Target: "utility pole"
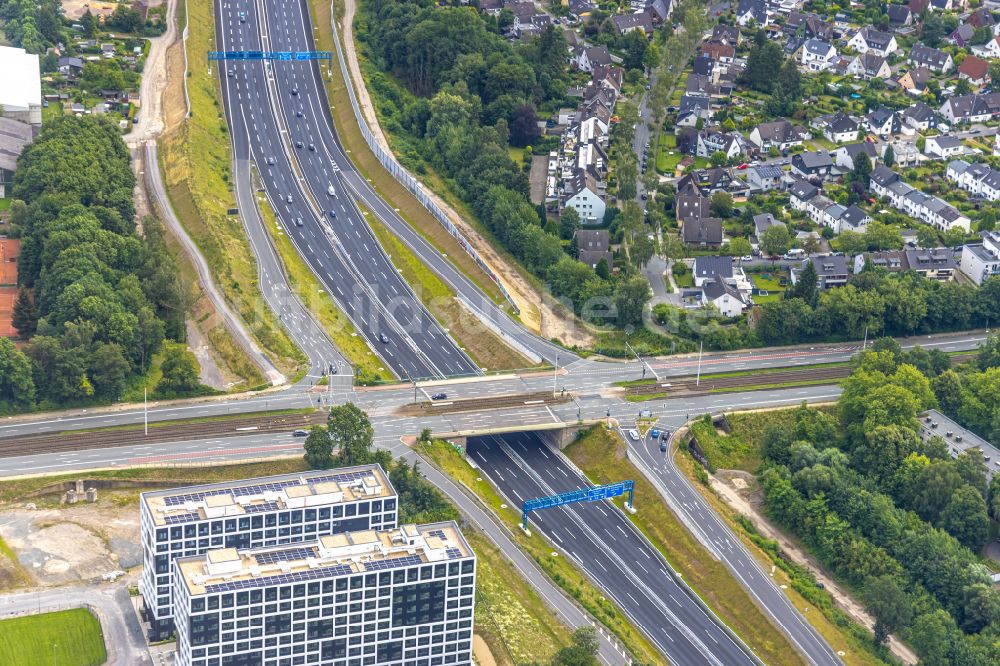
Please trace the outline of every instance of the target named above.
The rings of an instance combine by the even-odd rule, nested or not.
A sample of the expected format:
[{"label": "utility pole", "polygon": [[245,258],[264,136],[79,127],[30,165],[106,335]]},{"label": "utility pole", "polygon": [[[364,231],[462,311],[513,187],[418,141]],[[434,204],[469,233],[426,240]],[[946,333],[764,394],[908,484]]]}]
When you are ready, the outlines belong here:
[{"label": "utility pole", "polygon": [[148,412],[147,393],[147,389],[148,388],[144,387],[144,436],[148,436]]},{"label": "utility pole", "polygon": [[867,344],[868,326],[866,325],[864,336],[862,351],[866,349]]},{"label": "utility pole", "polygon": [[553,373],[553,388],[552,393],[554,399],[556,396],[556,385],[559,366],[559,354],[557,353],[555,364],[555,367]]},{"label": "utility pole", "polygon": [[703,341],[701,341],[699,355],[697,373],[696,383],[696,387],[700,385],[700,377],[702,361],[703,349]]}]

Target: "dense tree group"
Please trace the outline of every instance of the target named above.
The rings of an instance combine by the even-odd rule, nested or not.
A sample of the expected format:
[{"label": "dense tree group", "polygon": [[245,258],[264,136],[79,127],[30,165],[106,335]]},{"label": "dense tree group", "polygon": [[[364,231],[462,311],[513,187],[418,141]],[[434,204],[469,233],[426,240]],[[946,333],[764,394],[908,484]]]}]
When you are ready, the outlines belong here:
[{"label": "dense tree group", "polygon": [[939,381],[954,374],[944,354],[916,350],[904,353],[891,339],[858,356],[853,374],[845,381],[836,416],[801,407],[792,427],[772,426],[765,434],[762,479],[767,513],[801,538],[830,568],[859,590],[876,618],[875,640],[882,644],[890,632],[900,632],[927,664],[991,664],[1000,659],[1000,593],[990,584],[989,573],[976,556],[989,537],[988,504],[999,505],[1000,481],[988,486],[983,456],[976,450],[954,456],[940,436],[924,441],[918,433],[917,415],[927,408],[939,406]]},{"label": "dense tree group", "polygon": [[132,192],[135,183],[126,149],[115,126],[101,119],[65,117],[46,124],[35,141],[22,152],[13,184],[12,226],[22,238],[18,278],[25,289],[17,300],[15,318],[20,335],[32,338],[22,352],[12,348],[0,350],[0,354],[8,359],[0,373],[0,398],[3,408],[30,408],[36,401],[59,404],[116,399],[133,376],[143,373],[167,337],[183,338],[184,309],[173,260],[167,252],[161,227],[153,218],[144,221],[145,238],[136,233]]},{"label": "dense tree group", "polygon": [[36,54],[43,54],[47,48],[54,45],[62,40],[63,21],[60,0],[0,0],[0,17],[3,23],[4,35],[11,44]]}]

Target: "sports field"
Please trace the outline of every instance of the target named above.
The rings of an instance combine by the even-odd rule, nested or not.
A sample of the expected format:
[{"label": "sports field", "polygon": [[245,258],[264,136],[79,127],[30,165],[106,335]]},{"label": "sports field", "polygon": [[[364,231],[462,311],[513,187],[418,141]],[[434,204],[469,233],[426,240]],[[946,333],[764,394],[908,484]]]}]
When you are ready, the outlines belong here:
[{"label": "sports field", "polygon": [[105,663],[107,658],[101,627],[95,616],[84,608],[0,620],[0,664],[7,666],[37,666],[51,664],[55,666],[98,666]]}]

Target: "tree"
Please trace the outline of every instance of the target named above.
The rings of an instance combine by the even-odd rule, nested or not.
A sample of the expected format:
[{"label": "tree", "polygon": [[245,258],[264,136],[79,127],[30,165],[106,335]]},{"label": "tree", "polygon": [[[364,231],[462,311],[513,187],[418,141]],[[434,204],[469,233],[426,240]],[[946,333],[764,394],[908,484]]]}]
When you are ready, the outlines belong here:
[{"label": "tree", "polygon": [[728,244],[728,252],[730,255],[739,257],[751,255],[752,251],[752,247],[748,239],[741,237],[733,237]]},{"label": "tree", "polygon": [[84,36],[88,38],[94,38],[98,26],[98,22],[95,16],[93,15],[88,7],[82,15],[79,20]]},{"label": "tree", "polygon": [[854,166],[850,178],[852,182],[861,184],[863,188],[867,191],[869,186],[870,176],[872,169],[872,164],[870,159],[867,154],[863,152],[859,152],[855,157],[853,162]]},{"label": "tree", "polygon": [[651,296],[650,286],[645,278],[638,274],[621,282],[615,290],[613,299],[617,314],[617,320],[620,327],[624,328],[637,326],[642,323],[642,314],[644,306]]},{"label": "tree", "polygon": [[710,208],[712,215],[721,218],[728,218],[732,216],[733,210],[733,198],[728,192],[718,191],[711,196],[710,203]]},{"label": "tree", "polygon": [[370,460],[374,431],[367,414],[349,401],[343,405],[332,407],[327,420],[328,430],[332,445],[337,451],[337,466],[347,466],[365,464]]},{"label": "tree", "polygon": [[[125,357],[122,347],[115,343],[104,343],[96,348],[92,353],[88,364],[88,375],[94,387],[95,395],[108,400],[114,400],[119,398],[131,370],[130,364]],[[197,388],[201,388],[200,381]]]},{"label": "tree", "polygon": [[199,378],[198,364],[194,354],[188,351],[182,345],[173,345],[166,349],[165,358],[161,366],[162,376],[156,387],[155,393],[164,397],[178,397],[200,392],[203,388]]},{"label": "tree", "polygon": [[941,527],[969,549],[978,552],[984,546],[989,534],[989,520],[986,502],[982,495],[973,487],[967,485],[961,487],[956,490],[942,513],[940,519]]},{"label": "tree", "polygon": [[540,135],[540,130],[538,126],[538,118],[534,106],[527,104],[518,107],[510,126],[510,136],[511,144],[515,146],[522,147],[528,146],[537,140]]},{"label": "tree", "polygon": [[327,469],[331,467],[333,463],[332,451],[333,447],[333,443],[328,430],[322,426],[314,426],[310,431],[304,442],[304,459],[307,465],[312,469]]},{"label": "tree", "polygon": [[865,582],[864,587],[867,608],[875,616],[874,639],[876,647],[884,644],[890,635],[907,626],[912,621],[912,608],[910,599],[895,577],[887,575],[870,578]]},{"label": "tree", "polygon": [[937,231],[932,227],[928,225],[917,225],[917,229],[916,229],[918,245],[922,248],[933,248],[938,247],[939,241],[939,237]]},{"label": "tree", "polygon": [[725,152],[721,151],[715,151],[710,157],[710,162],[711,166],[716,167],[720,167],[725,166],[728,162],[728,157]]},{"label": "tree", "polygon": [[968,79],[964,78],[959,78],[955,85],[955,95],[964,95],[968,94],[972,92],[972,88],[970,83]]},{"label": "tree", "polygon": [[[786,298],[801,298],[814,307],[819,295],[818,278],[815,267],[812,261],[807,261],[798,276],[796,283],[786,293]],[[770,228],[764,231],[766,233]]]},{"label": "tree", "polygon": [[30,359],[9,340],[5,338],[0,338],[0,404],[5,404],[21,408],[33,406],[35,399],[35,383]]},{"label": "tree", "polygon": [[784,54],[781,47],[777,42],[764,40],[763,44],[754,44],[748,57],[746,66],[741,76],[741,80],[752,88],[761,92],[771,93],[779,77],[780,72],[785,60]]},{"label": "tree", "polygon": [[760,246],[763,253],[770,256],[782,255],[787,252],[791,244],[791,238],[790,233],[786,226],[782,224],[776,224],[766,228],[760,239]]},{"label": "tree", "polygon": [[921,658],[921,663],[930,666],[949,666],[953,663],[949,657],[956,627],[953,619],[945,610],[938,608],[916,618],[909,633],[911,637],[911,643]]},{"label": "tree", "polygon": [[963,596],[962,613],[962,629],[969,633],[978,633],[990,625],[1000,626],[1000,596],[992,586],[982,583],[976,583],[965,588]]},{"label": "tree", "polygon": [[895,160],[894,149],[890,143],[886,148],[883,154],[883,162],[886,166],[891,168],[894,164]]},{"label": "tree", "polygon": [[552,666],[595,666],[599,663],[597,657],[599,649],[599,643],[596,631],[593,627],[584,627],[573,631],[570,645],[559,650],[552,659]]},{"label": "tree", "polygon": [[12,323],[14,327],[18,332],[20,337],[24,339],[30,338],[36,331],[38,320],[38,311],[29,292],[24,286],[19,291],[17,300],[14,305],[12,313]]},{"label": "tree", "polygon": [[559,219],[559,225],[560,237],[564,240],[569,240],[573,238],[576,231],[579,227],[580,223],[579,212],[571,206],[567,206],[560,212]]},{"label": "tree", "polygon": [[603,280],[607,280],[610,279],[611,272],[606,258],[602,257],[598,262],[595,267],[595,272],[598,277]]}]

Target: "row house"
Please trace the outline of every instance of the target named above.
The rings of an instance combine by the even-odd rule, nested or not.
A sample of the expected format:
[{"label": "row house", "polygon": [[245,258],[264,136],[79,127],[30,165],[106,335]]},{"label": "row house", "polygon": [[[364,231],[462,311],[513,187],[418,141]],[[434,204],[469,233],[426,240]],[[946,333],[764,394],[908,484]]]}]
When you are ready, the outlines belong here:
[{"label": "row house", "polygon": [[852,231],[863,234],[871,220],[870,216],[862,209],[855,205],[845,207],[834,202],[822,195],[819,188],[804,180],[799,180],[790,189],[790,202],[793,209],[804,212],[813,222],[831,228],[836,234],[845,231]]},{"label": "row house", "polygon": [[968,244],[963,246],[960,261],[960,267],[962,272],[977,285],[981,286],[983,282],[992,277],[1000,276],[1000,233],[992,231],[990,232],[980,232],[984,241],[980,244]]},{"label": "row house", "polygon": [[970,94],[950,97],[942,105],[939,110],[940,115],[951,123],[973,123],[986,122],[1000,114],[1000,93],[974,94]]},{"label": "row house", "polygon": [[992,201],[1000,200],[1000,171],[995,170],[983,163],[970,163],[964,160],[958,159],[950,162],[946,170],[946,177],[960,188],[967,191],[976,196]]},{"label": "row house", "polygon": [[888,200],[895,208],[942,231],[946,231],[957,227],[969,231],[971,223],[969,219],[951,205],[936,197],[921,192],[903,181],[898,173],[883,165],[879,165],[871,172],[870,188],[873,193]]}]

